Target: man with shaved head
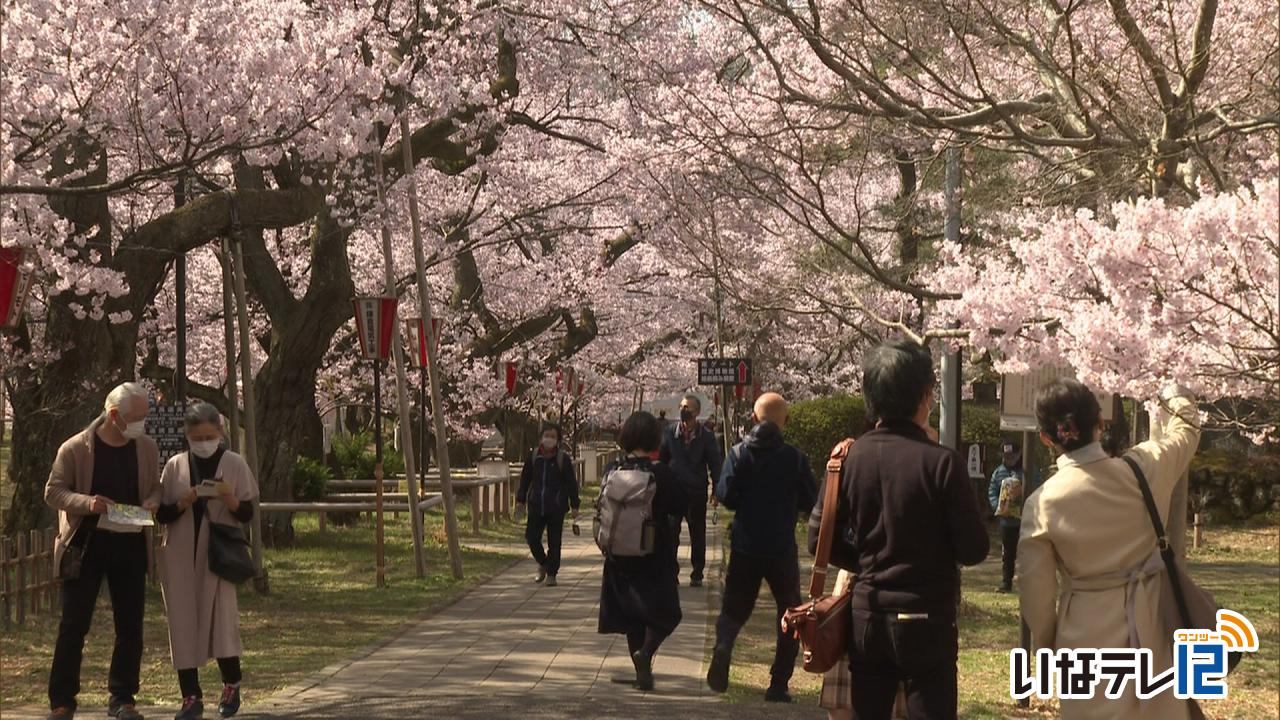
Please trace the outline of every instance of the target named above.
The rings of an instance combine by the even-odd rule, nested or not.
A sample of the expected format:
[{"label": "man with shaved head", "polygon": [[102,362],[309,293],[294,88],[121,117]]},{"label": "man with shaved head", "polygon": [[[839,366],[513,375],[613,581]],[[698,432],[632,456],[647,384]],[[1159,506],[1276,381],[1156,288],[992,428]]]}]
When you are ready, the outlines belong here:
[{"label": "man with shaved head", "polygon": [[782,430],[788,420],[789,405],[781,395],[773,392],[762,395],[755,404],[756,427],[730,453],[716,488],[716,496],[724,506],[736,512],[731,528],[732,548],[725,581],[722,610],[716,624],[716,644],[707,677],[709,688],[722,693],[727,689],[729,669],[734,641],[753,611],[762,580],[767,581],[775,600],[777,616],[774,626],[777,633],[775,655],[766,702],[790,702],[789,685],[799,647],[797,639],[781,631],[780,618],[787,608],[801,604],[795,528],[798,518],[812,509],[818,492],[805,454],[783,441]]}]

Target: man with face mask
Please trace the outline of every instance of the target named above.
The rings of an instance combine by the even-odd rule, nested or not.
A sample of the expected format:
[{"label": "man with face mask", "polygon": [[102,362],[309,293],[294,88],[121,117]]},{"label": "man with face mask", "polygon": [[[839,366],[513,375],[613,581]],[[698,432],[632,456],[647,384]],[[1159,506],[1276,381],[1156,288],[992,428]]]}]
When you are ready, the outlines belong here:
[{"label": "man with face mask", "polygon": [[108,678],[109,716],[121,720],[140,720],[134,701],[140,685],[146,574],[150,565],[150,532],[113,532],[96,526],[113,504],[140,505],[153,513],[159,506],[160,492],[157,444],[145,435],[145,420],[149,410],[146,388],[136,383],[123,383],[108,393],[102,414],[81,432],[66,441],[58,451],[45,490],[46,503],[59,512],[59,534],[53,554],[62,581],[63,609],[49,681],[50,718],[73,718],[80,684],[83,647],[103,579],[108,583],[116,638]]},{"label": "man with face mask", "polygon": [[[543,426],[539,446],[532,451],[524,465],[516,498],[518,510],[527,510],[526,539],[538,567],[534,582],[550,587],[558,586],[557,576],[561,560],[561,550],[565,516],[572,509],[574,522],[578,518],[580,503],[579,489],[572,459],[562,448],[562,429],[557,425],[548,423]],[[544,534],[548,544],[543,546]]]},{"label": "man with face mask", "polygon": [[665,430],[659,456],[660,461],[668,465],[685,487],[689,497],[689,504],[686,516],[690,536],[692,572],[690,582],[691,587],[700,587],[703,581],[706,552],[706,527],[708,503],[708,487],[719,478],[723,462],[723,453],[714,433],[697,422],[701,409],[701,402],[697,395],[686,394],[680,402],[680,422]]},{"label": "man with face mask", "polygon": [[1029,494],[1022,467],[1021,454],[1016,445],[1006,441],[1002,446],[1002,464],[993,472],[988,489],[988,500],[1001,528],[1002,556],[1002,582],[996,591],[1002,593],[1011,592],[1015,566],[1023,503],[1024,498]]}]

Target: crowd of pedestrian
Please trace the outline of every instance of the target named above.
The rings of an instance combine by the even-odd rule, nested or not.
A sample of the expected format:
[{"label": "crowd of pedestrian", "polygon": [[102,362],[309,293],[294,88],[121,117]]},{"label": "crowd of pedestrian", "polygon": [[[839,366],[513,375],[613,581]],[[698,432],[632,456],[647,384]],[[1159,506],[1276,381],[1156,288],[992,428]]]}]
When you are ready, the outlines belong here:
[{"label": "crowd of pedestrian", "polygon": [[[591,533],[603,554],[598,631],[625,636],[635,675],[619,679],[642,691],[654,690],[654,658],[681,621],[679,545],[682,526],[688,526],[692,587],[704,583],[708,509],[720,504],[733,513],[727,567],[706,684],[717,694],[727,691],[735,641],[755,609],[761,584],[767,582],[775,601],[775,654],[765,701],[786,703],[801,643],[782,621],[787,610],[802,604],[796,524],[808,516],[808,552],[816,552],[824,518],[836,528],[829,562],[840,569],[832,592],[849,592],[847,652],[824,676],[821,704],[833,719],[952,718],[957,717],[960,567],[980,564],[989,554],[988,532],[964,460],[956,450],[941,445],[930,423],[936,381],[933,359],[923,345],[901,340],[876,346],[862,358],[862,388],[870,423],[827,477],[839,484],[825,500],[804,453],[784,440],[790,406],[780,394],[765,393],[755,402],[752,429],[726,455],[714,432],[699,422],[702,402],[693,393],[682,398],[678,423],[638,411],[625,420],[617,440],[623,456],[604,471]],[[176,720],[203,718],[199,669],[216,659],[223,687],[217,710],[225,718],[240,710],[241,648],[235,585],[209,563],[220,529],[251,520],[259,490],[244,460],[224,447],[221,415],[209,404],[191,406],[185,421],[188,449],[159,469],[157,444],[144,433],[148,407],[146,388],[127,382],[108,393],[101,415],[60,447],[46,487],[46,502],[60,513],[55,562],[63,582],[64,602],[49,683],[50,719],[75,716],[84,643],[103,581],[108,585],[116,634],[108,678],[111,718],[137,720],[146,574],[152,565],[150,531],[106,521],[117,503],[153,512],[162,534],[158,566],[168,623],[171,655],[183,698]],[[1041,389],[1035,404],[1041,440],[1057,457],[1057,472],[1039,487],[1028,486],[1020,447],[1006,443],[987,489],[1002,551],[1001,593],[1020,589],[1021,610],[1037,648],[1149,648],[1156,672],[1171,666],[1171,646],[1159,627],[1160,581],[1156,538],[1146,524],[1131,521],[1148,511],[1138,476],[1148,478],[1154,505],[1167,518],[1175,480],[1188,467],[1200,438],[1196,405],[1187,393],[1173,389],[1162,398],[1167,412],[1162,440],[1139,444],[1118,459],[1102,448],[1102,414],[1094,393],[1075,380],[1061,379]],[[565,519],[572,513],[575,532],[581,503],[579,483],[560,428],[548,424],[525,460],[517,495],[539,584],[557,586]],[[1140,699],[1130,686],[1121,698],[1063,699],[1066,718],[1189,718],[1192,705],[1170,693]]]}]

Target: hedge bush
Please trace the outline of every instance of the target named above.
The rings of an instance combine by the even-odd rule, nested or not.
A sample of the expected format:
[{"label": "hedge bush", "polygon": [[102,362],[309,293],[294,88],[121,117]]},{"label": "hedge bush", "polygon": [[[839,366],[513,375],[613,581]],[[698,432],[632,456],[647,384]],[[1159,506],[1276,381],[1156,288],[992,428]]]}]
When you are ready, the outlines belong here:
[{"label": "hedge bush", "polygon": [[317,502],[326,495],[328,483],[333,477],[331,468],[319,461],[303,456],[298,456],[294,471],[292,481],[292,489],[294,499],[301,502]]},{"label": "hedge bush", "polygon": [[863,397],[842,394],[811,399],[793,404],[790,409],[790,418],[784,432],[785,441],[799,448],[806,455],[816,479],[821,480],[825,472],[826,461],[832,447],[842,439],[861,435],[866,429],[866,412]]}]

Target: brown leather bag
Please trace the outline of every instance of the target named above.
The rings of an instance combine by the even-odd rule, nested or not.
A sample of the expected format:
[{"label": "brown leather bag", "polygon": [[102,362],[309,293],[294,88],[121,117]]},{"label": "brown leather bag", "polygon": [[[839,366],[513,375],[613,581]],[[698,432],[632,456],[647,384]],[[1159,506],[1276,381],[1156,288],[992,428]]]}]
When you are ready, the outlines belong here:
[{"label": "brown leather bag", "polygon": [[846,438],[834,447],[829,457],[824,488],[824,504],[809,591],[810,601],[785,611],[782,621],[783,630],[798,638],[802,646],[803,667],[808,672],[820,674],[829,670],[848,654],[851,586],[836,596],[825,595],[825,582],[835,535],[839,490],[844,461],[855,440]]}]

